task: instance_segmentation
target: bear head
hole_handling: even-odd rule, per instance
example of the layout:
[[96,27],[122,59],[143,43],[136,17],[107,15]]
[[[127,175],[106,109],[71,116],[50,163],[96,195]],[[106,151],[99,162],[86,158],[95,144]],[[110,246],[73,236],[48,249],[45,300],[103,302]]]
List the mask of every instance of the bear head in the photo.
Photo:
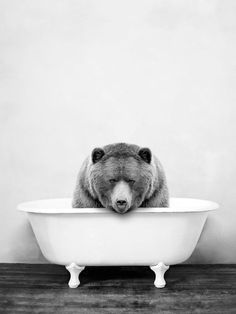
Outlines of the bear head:
[[103,148],[96,148],[92,151],[91,158],[91,162],[89,170],[90,186],[93,196],[98,199],[102,206],[113,210],[119,213],[124,213],[132,209],[140,207],[143,202],[151,192],[154,183],[155,175],[155,168],[152,162],[152,154],[150,148],[141,148],[136,145],[121,143],[104,146]]

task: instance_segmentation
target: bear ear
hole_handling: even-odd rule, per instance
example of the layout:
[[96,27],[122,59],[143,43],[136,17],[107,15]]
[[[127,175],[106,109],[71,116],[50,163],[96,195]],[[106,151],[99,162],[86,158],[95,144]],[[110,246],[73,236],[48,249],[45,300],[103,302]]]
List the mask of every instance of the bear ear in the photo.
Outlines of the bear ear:
[[152,156],[151,150],[148,148],[141,148],[138,153],[138,154],[143,160],[149,164],[150,164]]
[[100,148],[94,148],[92,152],[92,162],[95,163],[99,161],[105,154],[104,150]]

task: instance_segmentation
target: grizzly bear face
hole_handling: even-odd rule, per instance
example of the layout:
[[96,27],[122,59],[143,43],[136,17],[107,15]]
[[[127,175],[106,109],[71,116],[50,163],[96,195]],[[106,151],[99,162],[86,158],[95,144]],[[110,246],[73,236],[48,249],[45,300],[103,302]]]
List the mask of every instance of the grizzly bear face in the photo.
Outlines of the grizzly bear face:
[[141,148],[134,146],[128,149],[124,145],[119,147],[115,146],[115,151],[110,147],[106,151],[106,147],[102,148],[95,148],[92,153],[91,157],[92,163],[90,169],[90,182],[93,193],[98,199],[103,207],[104,207],[114,210],[119,213],[124,213],[132,209],[140,207],[146,197],[152,188],[153,182],[155,176],[153,167],[151,163],[152,157],[150,149],[146,148]]

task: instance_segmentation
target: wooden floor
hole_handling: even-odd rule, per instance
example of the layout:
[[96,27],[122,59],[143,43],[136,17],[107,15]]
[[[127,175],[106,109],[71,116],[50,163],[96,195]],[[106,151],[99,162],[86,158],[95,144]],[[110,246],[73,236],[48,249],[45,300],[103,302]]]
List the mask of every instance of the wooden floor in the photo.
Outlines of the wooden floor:
[[184,265],[172,266],[166,273],[167,286],[161,290],[153,286],[154,274],[148,267],[88,267],[80,274],[81,285],[76,289],[68,288],[69,273],[63,266],[49,265],[10,264],[0,264],[0,313],[45,313],[85,313],[89,314],[96,313],[107,313],[112,314],[127,313],[223,313],[236,313],[236,265],[195,265]]

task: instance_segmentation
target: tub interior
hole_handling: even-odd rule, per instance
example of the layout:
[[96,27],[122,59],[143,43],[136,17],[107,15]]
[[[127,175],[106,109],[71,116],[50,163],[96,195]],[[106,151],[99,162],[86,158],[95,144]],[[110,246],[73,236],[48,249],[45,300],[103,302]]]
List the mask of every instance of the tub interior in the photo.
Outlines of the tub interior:
[[[100,214],[104,213],[108,214],[109,213],[114,214],[114,212],[105,208],[72,208],[72,198],[58,198],[56,199],[46,199],[27,202],[22,203],[17,206],[17,209],[25,212],[46,213],[96,213]],[[211,201],[191,198],[176,198],[172,197],[170,200],[170,206],[167,208],[158,207],[160,208],[153,207],[151,208],[139,208],[134,211],[129,212],[124,215],[131,213],[136,213],[143,212],[147,213],[160,212],[191,212],[208,211],[216,209],[219,207],[217,203]]]

